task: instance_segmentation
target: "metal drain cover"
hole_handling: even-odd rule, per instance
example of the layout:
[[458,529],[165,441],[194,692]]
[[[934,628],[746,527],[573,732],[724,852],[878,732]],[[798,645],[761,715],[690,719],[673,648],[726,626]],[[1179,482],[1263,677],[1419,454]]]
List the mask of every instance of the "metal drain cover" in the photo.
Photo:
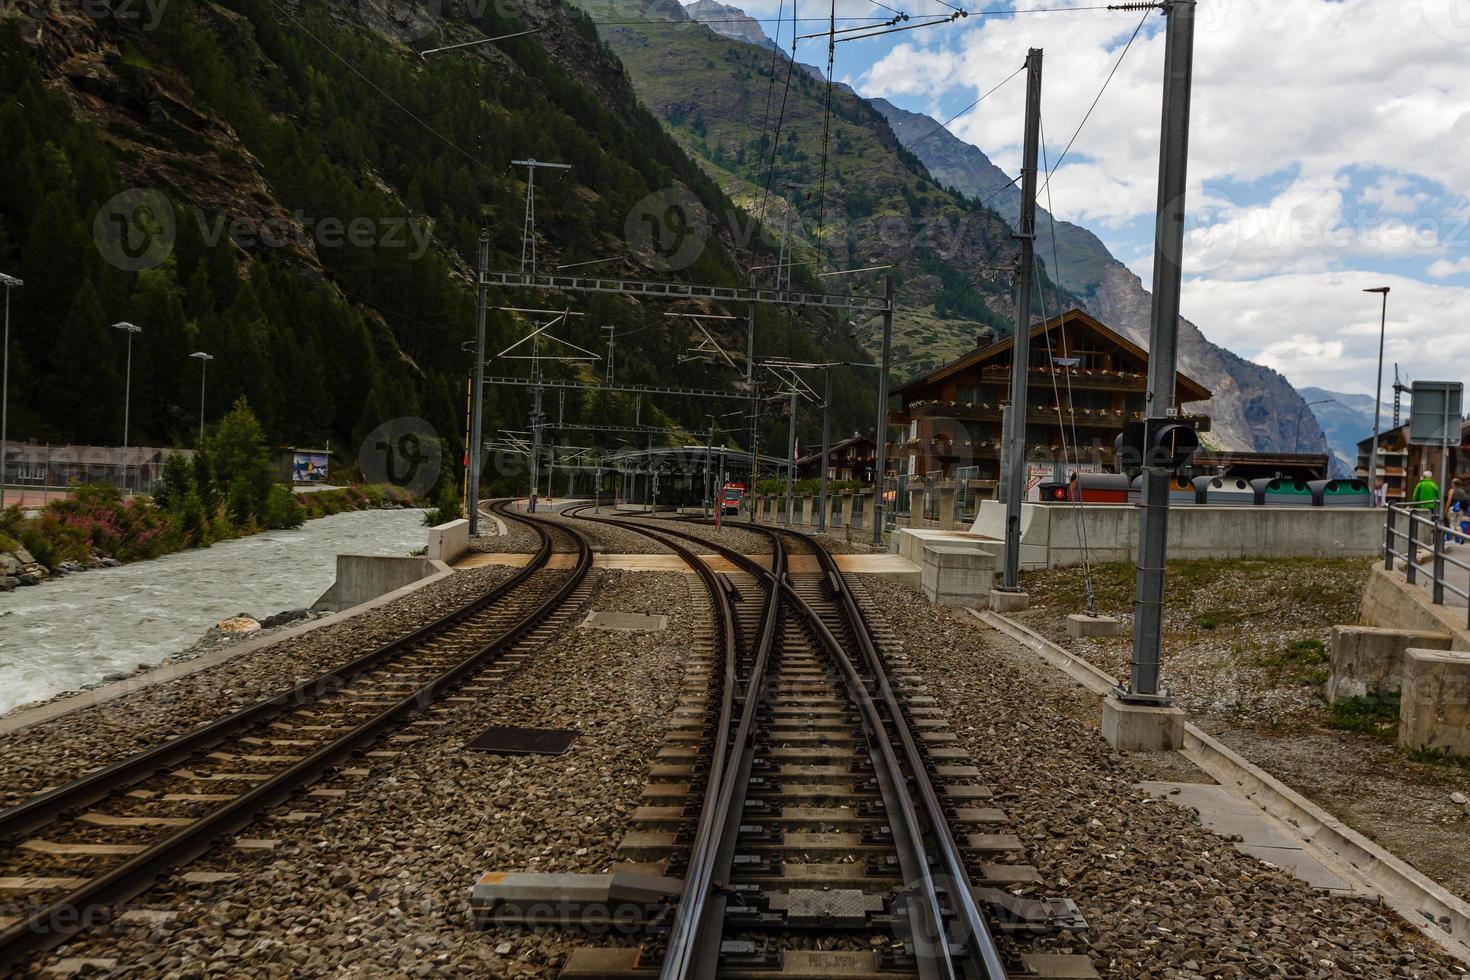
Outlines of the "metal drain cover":
[[584,628],[589,628],[620,631],[660,631],[666,629],[668,617],[664,615],[656,615],[601,611],[592,611],[580,625]]
[[859,926],[865,924],[869,915],[883,912],[884,900],[882,895],[868,894],[859,889],[792,889],[786,892],[773,894],[769,900],[769,908],[785,912],[787,923],[793,925]]
[[555,756],[563,754],[579,736],[580,732],[573,730],[493,726],[487,729],[466,745],[467,749],[507,755],[550,755]]

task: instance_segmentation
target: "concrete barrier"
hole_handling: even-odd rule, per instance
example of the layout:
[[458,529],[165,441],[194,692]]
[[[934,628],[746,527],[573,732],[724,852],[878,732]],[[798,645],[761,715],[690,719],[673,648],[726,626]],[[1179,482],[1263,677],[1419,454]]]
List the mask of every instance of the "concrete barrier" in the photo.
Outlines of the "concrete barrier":
[[460,519],[429,528],[426,556],[430,559],[437,560],[450,564],[469,551],[469,521]]
[[1329,642],[1330,670],[1325,692],[1328,702],[1371,695],[1398,694],[1401,688],[1403,664],[1406,650],[1413,648],[1448,650],[1452,639],[1448,632],[1443,632],[1363,626],[1333,626]]
[[1405,748],[1435,750],[1470,760],[1470,652],[1433,649],[1408,649],[1404,654],[1398,739],[1398,743]]
[[336,582],[312,605],[315,610],[339,611],[358,605],[417,582],[429,576],[450,570],[445,562],[425,557],[338,555],[336,567]]
[[1378,564],[1372,569],[1361,600],[1359,616],[1361,623],[1374,626],[1430,632],[1448,632],[1451,637],[1450,649],[1470,651],[1470,633],[1465,626],[1464,610],[1434,604],[1426,591],[1407,582],[1401,571],[1388,571]]
[[[1170,508],[1168,557],[1172,559],[1222,558],[1371,557],[1382,553],[1383,511],[1374,509],[1249,506],[1237,507],[1199,505]],[[1084,540],[1090,560],[1099,562],[1136,560],[1139,506],[1134,505],[1025,503],[1022,509],[1022,565],[1027,568],[1062,567],[1082,563]],[[1004,539],[1004,506],[996,501],[982,500],[970,532],[998,541]]]
[[921,586],[931,602],[942,605],[959,605],[979,608],[987,605],[993,586],[995,558],[972,545],[932,544],[924,547],[921,569]]

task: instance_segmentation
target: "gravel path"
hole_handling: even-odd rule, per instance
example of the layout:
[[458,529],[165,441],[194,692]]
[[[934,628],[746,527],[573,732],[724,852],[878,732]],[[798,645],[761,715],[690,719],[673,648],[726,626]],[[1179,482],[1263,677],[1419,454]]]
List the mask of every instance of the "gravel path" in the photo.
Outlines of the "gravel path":
[[514,569],[493,567],[455,574],[385,605],[340,622],[241,655],[223,663],[0,737],[0,806],[13,805],[45,788],[65,782],[254,702],[302,678],[347,661],[471,600],[515,573]]
[[[218,850],[189,869],[240,874],[234,882],[194,886],[173,878],[142,897],[141,907],[178,913],[163,924],[113,927],[68,944],[53,955],[115,959],[117,976],[436,976],[551,977],[569,949],[580,944],[607,945],[608,937],[581,938],[558,931],[475,930],[467,915],[469,886],[486,870],[606,871],[664,734],[677,692],[672,684],[691,632],[707,622],[707,605],[686,575],[598,571],[592,608],[669,615],[666,631],[639,634],[570,628],[547,644],[498,689],[475,701],[447,703],[420,740],[392,743],[400,757],[373,760],[370,776],[339,775],[319,785],[334,797],[304,797],[295,806],[308,816],[293,824],[284,813],[250,827],[242,836],[282,840],[271,852]],[[492,723],[575,728],[581,735],[562,757],[508,757],[465,751],[464,743]]]
[[1080,938],[1050,938],[1037,945],[1054,951],[1088,953],[1101,973],[1128,977],[1269,976],[1453,977],[1465,975],[1458,963],[1409,930],[1397,916],[1366,901],[1329,897],[1267,865],[1238,853],[1224,840],[1202,829],[1190,811],[1151,800],[1133,784],[1156,775],[1148,766],[1111,751],[1099,736],[1096,700],[1061,680],[1024,648],[963,612],[931,606],[914,590],[881,579],[865,577],[860,585],[900,636],[917,669],[926,674],[962,742],[987,777],[1028,848],[1028,860],[1041,871],[1046,891],[1076,900],[1092,928]]

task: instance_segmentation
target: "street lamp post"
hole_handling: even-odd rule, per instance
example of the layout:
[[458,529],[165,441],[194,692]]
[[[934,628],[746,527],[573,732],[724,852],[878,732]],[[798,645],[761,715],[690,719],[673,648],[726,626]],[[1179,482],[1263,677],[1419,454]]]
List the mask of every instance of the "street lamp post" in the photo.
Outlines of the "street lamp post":
[[5,487],[7,475],[8,419],[8,345],[10,314],[10,294],[12,289],[23,285],[22,279],[0,273],[0,285],[5,286],[5,306],[3,352],[3,370],[0,370],[0,512],[5,508]]
[[1326,398],[1303,403],[1299,408],[1295,429],[1293,444],[1293,453],[1299,452],[1299,439],[1301,426],[1304,414],[1307,409],[1315,405],[1336,402],[1336,398]]
[[199,450],[203,448],[205,425],[205,400],[207,363],[215,358],[214,356],[202,351],[196,351],[189,356],[199,359],[201,363],[201,385],[200,408],[200,418],[198,444]]
[[1370,447],[1368,484],[1375,506],[1377,502],[1377,464],[1380,436],[1381,414],[1381,396],[1386,328],[1386,303],[1391,287],[1382,286],[1362,290],[1366,292],[1380,294],[1382,298],[1380,333],[1380,343],[1378,359],[1377,380],[1375,391],[1375,414],[1373,436]]
[[127,491],[127,457],[130,415],[131,348],[133,336],[141,332],[142,328],[129,322],[123,321],[112,324],[113,328],[122,330],[127,333],[127,354],[125,384],[124,420],[122,446],[123,489]]

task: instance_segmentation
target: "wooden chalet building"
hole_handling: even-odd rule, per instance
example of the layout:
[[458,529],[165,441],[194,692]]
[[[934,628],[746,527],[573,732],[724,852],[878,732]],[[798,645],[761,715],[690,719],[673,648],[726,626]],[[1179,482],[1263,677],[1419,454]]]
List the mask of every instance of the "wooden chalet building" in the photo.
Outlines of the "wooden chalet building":
[[[1144,418],[1148,352],[1076,307],[1056,318],[1032,325],[1026,438],[1028,461],[1042,466],[1062,456],[1064,421],[1068,458],[1091,470],[1113,466],[1113,445],[1125,421]],[[890,423],[902,427],[903,434],[892,450],[891,465],[898,473],[970,480],[976,489],[992,489],[999,477],[1003,406],[1008,404],[1013,344],[1009,336],[979,348],[895,389],[902,407],[889,415]],[[1177,376],[1176,407],[1209,399],[1212,392],[1182,373]],[[1076,358],[1076,365],[1051,367],[1054,359]],[[1045,333],[1049,333],[1052,357],[1049,361]]]

